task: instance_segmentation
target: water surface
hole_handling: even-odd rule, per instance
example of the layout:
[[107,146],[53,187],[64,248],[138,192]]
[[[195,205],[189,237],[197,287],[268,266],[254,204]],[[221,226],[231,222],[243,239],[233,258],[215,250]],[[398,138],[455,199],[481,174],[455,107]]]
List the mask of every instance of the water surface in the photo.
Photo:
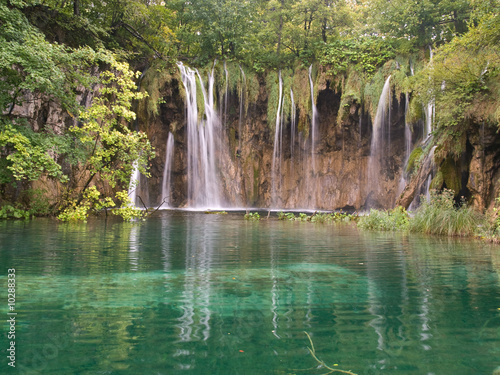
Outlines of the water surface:
[[[143,223],[124,223],[96,218],[85,224],[63,224],[43,218],[30,222],[0,222],[0,315],[7,316],[7,269],[16,268],[17,293],[16,360],[20,373],[51,374],[324,374],[307,349],[310,344],[305,332],[311,336],[318,358],[332,367],[364,374],[491,374],[500,363],[500,252],[497,246],[474,241],[422,236],[361,232],[349,225],[331,225],[273,220],[257,222],[244,221],[242,214],[208,215],[202,213],[165,211]],[[5,360],[1,360],[0,373],[12,372]],[[2,332],[0,347],[7,349],[8,340]]]

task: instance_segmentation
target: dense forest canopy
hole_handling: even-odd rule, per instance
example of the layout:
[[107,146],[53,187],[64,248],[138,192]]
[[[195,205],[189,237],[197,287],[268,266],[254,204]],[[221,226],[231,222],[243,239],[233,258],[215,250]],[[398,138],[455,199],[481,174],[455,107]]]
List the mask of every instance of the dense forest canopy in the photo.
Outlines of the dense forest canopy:
[[[206,66],[216,59],[237,62],[258,74],[301,65],[320,64],[331,74],[348,76],[354,72],[367,82],[391,60],[403,68],[395,82],[400,91],[411,93],[415,102],[424,103],[432,99],[436,104],[435,142],[442,146],[442,158],[463,152],[462,137],[468,128],[484,122],[497,126],[499,119],[499,80],[500,4],[498,0],[373,0],[369,1],[343,0],[172,0],[168,1],[126,0],[95,1],[87,0],[0,0],[0,148],[0,194],[5,201],[17,201],[26,183],[44,176],[59,180],[66,188],[59,201],[41,213],[53,210],[59,212],[84,204],[113,205],[109,199],[89,195],[93,178],[98,175],[113,186],[126,183],[136,160],[145,174],[148,157],[152,156],[151,146],[144,134],[130,130],[133,118],[132,103],[146,95],[137,91],[135,85],[139,75],[131,72],[153,65],[165,68],[173,67],[178,60],[193,66]],[[14,108],[37,100],[55,102],[75,121],[60,129],[29,126],[16,115]],[[90,107],[81,102],[80,95],[89,89],[96,94]],[[123,173],[116,172],[119,164]]]

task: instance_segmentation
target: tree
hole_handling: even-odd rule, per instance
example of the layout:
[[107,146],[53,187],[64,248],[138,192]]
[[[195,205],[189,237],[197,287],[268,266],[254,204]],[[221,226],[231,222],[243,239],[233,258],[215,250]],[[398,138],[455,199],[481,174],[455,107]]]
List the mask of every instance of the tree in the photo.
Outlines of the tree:
[[413,46],[417,48],[448,42],[452,39],[454,35],[462,33],[466,31],[466,22],[470,15],[471,8],[468,0],[461,0],[457,1],[447,0],[413,0],[409,2],[401,0],[375,0],[371,3],[370,10],[376,30],[387,35],[410,41]]

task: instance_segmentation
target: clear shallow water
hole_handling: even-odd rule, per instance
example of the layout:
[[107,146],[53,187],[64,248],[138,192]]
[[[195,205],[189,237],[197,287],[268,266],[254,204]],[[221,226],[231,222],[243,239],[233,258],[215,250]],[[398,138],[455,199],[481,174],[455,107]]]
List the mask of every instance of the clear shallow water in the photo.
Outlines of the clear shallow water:
[[[313,340],[318,358],[333,367],[361,374],[491,374],[500,363],[500,247],[473,241],[377,233],[360,232],[348,225],[329,225],[271,220],[258,222],[245,221],[242,214],[215,215],[187,212],[160,212],[145,223],[125,223],[95,219],[84,225],[59,224],[50,220],[27,222],[0,222],[0,316],[7,316],[7,269],[16,268],[17,293],[16,360],[20,373],[49,374],[325,374],[307,350],[309,343],[304,331],[308,332]],[[0,373],[12,372],[4,359],[0,365]],[[8,340],[2,331],[0,347],[7,349]]]

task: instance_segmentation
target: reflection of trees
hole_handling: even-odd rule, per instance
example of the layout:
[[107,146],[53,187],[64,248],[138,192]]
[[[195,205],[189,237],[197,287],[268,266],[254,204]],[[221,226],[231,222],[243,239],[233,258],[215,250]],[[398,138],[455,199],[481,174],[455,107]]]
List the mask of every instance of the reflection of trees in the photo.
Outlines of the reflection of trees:
[[[234,224],[200,215],[178,217],[164,214],[159,218],[141,226],[108,223],[107,227],[94,227],[86,234],[67,226],[58,230],[66,244],[56,243],[48,250],[35,249],[34,254],[40,254],[40,270],[45,276],[24,274],[19,293],[30,296],[30,311],[26,311],[23,321],[28,327],[22,340],[38,351],[50,333],[62,329],[70,339],[46,370],[84,368],[141,373],[146,358],[149,373],[185,368],[214,368],[234,365],[234,354],[240,350],[265,357],[261,364],[241,355],[241,368],[283,368],[283,361],[290,361],[290,368],[301,368],[307,356],[305,331],[311,333],[319,358],[330,364],[340,360],[343,368],[376,372],[388,370],[438,374],[445,363],[450,372],[463,373],[463,361],[474,359],[477,373],[486,373],[487,367],[497,356],[499,318],[497,311],[498,273],[491,261],[493,248],[485,246],[473,249],[468,242],[415,236],[362,234],[360,238],[339,236],[334,227],[280,222]],[[87,241],[88,247],[79,252],[66,249],[77,249]],[[458,362],[457,353],[464,353]]]

